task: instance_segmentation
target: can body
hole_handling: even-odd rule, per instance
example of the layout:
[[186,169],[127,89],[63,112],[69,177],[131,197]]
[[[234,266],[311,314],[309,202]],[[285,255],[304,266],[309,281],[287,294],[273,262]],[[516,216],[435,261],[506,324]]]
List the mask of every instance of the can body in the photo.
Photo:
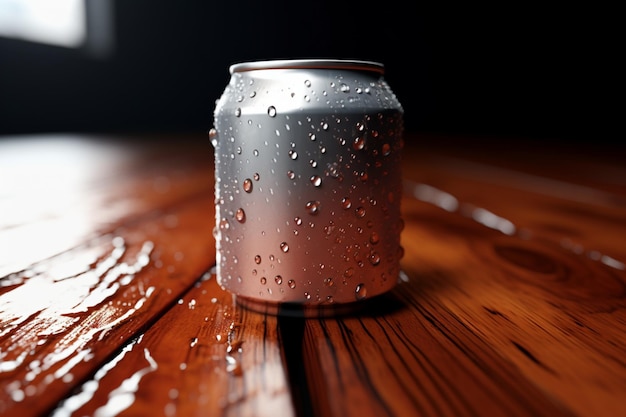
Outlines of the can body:
[[285,306],[292,306],[308,315],[348,308],[389,290],[397,283],[402,250],[400,236],[403,225],[400,209],[401,192],[401,150],[403,146],[403,109],[383,77],[383,65],[372,62],[340,60],[286,60],[236,64],[230,67],[231,79],[215,106],[213,130],[209,133],[215,154],[215,182],[217,279],[221,287],[233,293],[239,302],[258,311],[280,313]]

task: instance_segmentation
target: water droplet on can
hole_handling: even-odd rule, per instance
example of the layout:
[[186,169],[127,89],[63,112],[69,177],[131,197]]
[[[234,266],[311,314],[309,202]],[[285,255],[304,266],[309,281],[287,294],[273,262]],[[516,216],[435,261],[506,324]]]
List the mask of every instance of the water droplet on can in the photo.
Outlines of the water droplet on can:
[[305,207],[306,211],[310,214],[317,214],[319,210],[319,205],[320,205],[319,201],[310,201],[306,203]]
[[310,179],[311,183],[316,187],[317,187],[321,186],[322,182],[322,178],[321,177],[317,175],[313,175]]
[[245,212],[243,208],[238,208],[235,215],[236,220],[241,223],[244,223],[246,218]]
[[380,255],[376,252],[374,251],[370,253],[369,258],[371,264],[375,266],[379,264],[381,260]]
[[243,183],[243,189],[248,193],[250,193],[251,192],[253,187],[252,182],[252,180],[248,178],[246,178]]
[[355,299],[359,301],[365,299],[367,295],[367,288],[366,290],[365,284],[361,283],[356,286],[355,291]]
[[358,150],[363,150],[365,147],[365,139],[361,136],[359,136],[355,138],[353,142],[353,149]]
[[209,131],[208,135],[212,145],[215,147],[218,143],[217,142],[218,133],[216,129],[215,128],[211,128]]

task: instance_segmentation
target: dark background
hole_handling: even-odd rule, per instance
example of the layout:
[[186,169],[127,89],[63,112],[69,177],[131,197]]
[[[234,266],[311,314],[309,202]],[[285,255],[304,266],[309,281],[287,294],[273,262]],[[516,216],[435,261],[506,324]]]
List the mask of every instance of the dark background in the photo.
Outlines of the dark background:
[[233,63],[251,60],[322,57],[373,60],[386,64],[385,77],[404,106],[406,129],[413,132],[478,135],[596,143],[621,142],[623,134],[615,108],[624,100],[617,92],[617,64],[624,51],[618,36],[618,14],[616,10],[588,9],[588,5],[559,7],[506,2],[506,6],[427,6],[395,0],[374,3],[329,1],[179,1],[129,0],[113,2],[114,47],[109,57],[95,57],[83,51],[0,38],[0,134],[51,132],[199,132],[203,134],[211,127],[213,106],[229,79],[228,67]]

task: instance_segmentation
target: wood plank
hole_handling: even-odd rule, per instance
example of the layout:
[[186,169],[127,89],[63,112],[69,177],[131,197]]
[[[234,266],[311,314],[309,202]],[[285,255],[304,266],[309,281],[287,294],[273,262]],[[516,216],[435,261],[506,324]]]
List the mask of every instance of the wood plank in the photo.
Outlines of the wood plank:
[[[23,137],[11,137],[0,140],[0,247],[0,277],[27,269],[30,265],[81,245],[104,234],[115,233],[116,228],[142,217],[153,215],[185,200],[213,191],[213,158],[210,144],[205,137],[187,136],[154,137],[82,135],[35,135]],[[209,220],[212,212],[207,212]]]
[[[46,210],[36,209],[21,218],[23,222],[34,221],[34,229],[28,232],[19,224],[3,223],[4,230],[17,230],[21,238],[31,240],[44,239],[49,244],[41,251],[34,251],[16,263],[4,262],[14,270],[1,279],[0,306],[0,412],[12,415],[39,415],[50,410],[80,382],[94,373],[102,363],[172,306],[215,263],[215,246],[212,234],[214,219],[212,164],[206,160],[199,162],[194,151],[184,150],[185,159],[176,157],[182,142],[173,142],[175,148],[159,145],[157,154],[150,143],[115,144],[98,142],[84,148],[80,156],[86,160],[74,161],[84,169],[88,181],[62,184],[55,191],[62,201],[51,216],[57,227],[47,228]],[[68,240],[56,239],[56,233],[62,233],[61,225],[78,223],[77,214],[85,226]],[[102,167],[117,167],[117,157],[129,151],[128,168],[117,174]],[[20,218],[13,207],[10,219]],[[97,167],[97,173],[89,172],[90,163]],[[8,193],[9,206],[15,194]],[[72,137],[70,148],[78,146]],[[18,172],[13,178],[20,181]],[[90,196],[83,202],[82,195]],[[7,247],[12,242],[3,240]]]
[[[334,320],[307,321],[303,357],[314,399],[327,399],[315,404],[317,415],[387,415],[392,416],[431,415],[513,415],[526,416],[549,415],[625,415],[626,407],[622,399],[626,391],[626,362],[623,355],[626,318],[626,275],[623,269],[574,251],[553,240],[503,233],[457,211],[450,212],[436,205],[408,198],[403,207],[406,226],[403,236],[404,253],[403,266],[407,279],[378,305],[373,305],[371,315]],[[608,242],[619,242],[625,230],[608,219],[602,237]],[[490,187],[473,187],[475,200],[493,201]],[[544,197],[544,207],[537,203],[535,214],[552,210],[552,198]],[[571,230],[584,229],[588,226],[565,215]],[[524,202],[523,196],[518,200],[509,201],[511,207]],[[463,189],[464,179],[459,179],[458,189]]]
[[237,306],[231,294],[220,289],[213,274],[208,273],[161,318],[127,345],[71,396],[62,402],[53,414],[58,417],[65,415],[129,415],[201,416],[208,415],[233,416],[293,416],[293,407],[283,368],[276,330],[276,318],[244,310]]
[[[559,162],[555,161],[548,177],[539,177],[515,170],[476,162],[477,159],[451,159],[441,153],[419,152],[413,149],[406,156],[412,162],[403,165],[406,181],[405,192],[407,196],[435,204],[448,210],[482,222],[489,227],[505,228],[504,233],[516,234],[525,239],[546,239],[577,253],[581,253],[615,268],[626,268],[626,248],[623,244],[622,233],[615,230],[626,231],[626,187],[603,189],[599,180],[595,181],[593,187],[581,186],[578,174],[568,168],[558,169]],[[618,178],[626,178],[626,165],[613,164],[611,170]],[[596,161],[595,170],[590,168],[591,161],[585,160],[591,172],[603,173],[605,168],[600,161]],[[619,180],[611,176],[608,181],[612,183]],[[498,164],[506,163],[499,159]]]

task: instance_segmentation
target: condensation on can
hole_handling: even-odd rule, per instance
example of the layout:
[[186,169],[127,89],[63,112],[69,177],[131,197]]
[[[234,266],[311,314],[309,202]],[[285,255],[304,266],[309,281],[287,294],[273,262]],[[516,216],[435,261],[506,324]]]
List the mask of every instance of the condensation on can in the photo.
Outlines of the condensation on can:
[[403,146],[403,108],[384,78],[384,65],[376,62],[334,59],[305,59],[249,62],[232,65],[230,81],[216,104],[210,137],[215,157],[215,202],[216,276],[221,287],[235,295],[237,301],[245,307],[266,313],[320,316],[355,310],[369,300],[392,289],[398,281],[403,250],[400,240],[403,224],[400,207],[402,190],[401,153]]

